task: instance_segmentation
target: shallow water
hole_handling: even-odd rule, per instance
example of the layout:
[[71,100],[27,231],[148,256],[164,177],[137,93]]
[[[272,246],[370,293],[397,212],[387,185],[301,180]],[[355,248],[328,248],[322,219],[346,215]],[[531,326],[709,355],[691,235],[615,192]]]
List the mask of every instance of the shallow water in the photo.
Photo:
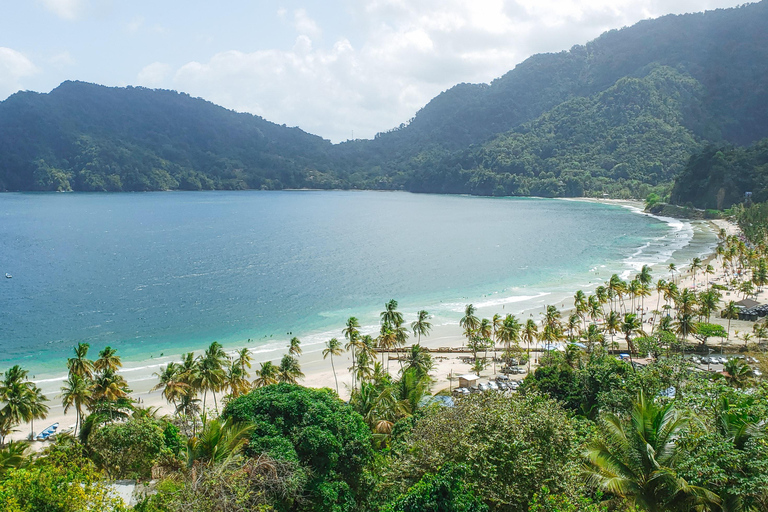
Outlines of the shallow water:
[[218,340],[229,346],[250,338],[249,346],[257,352],[283,345],[292,334],[301,336],[308,350],[339,332],[345,319],[354,315],[373,330],[385,302],[394,297],[409,321],[418,309],[428,309],[435,324],[456,323],[469,301],[484,311],[526,313],[547,303],[567,302],[577,288],[589,291],[615,273],[630,275],[646,263],[684,262],[711,249],[716,238],[704,225],[649,217],[620,206],[585,202],[526,198],[491,198],[348,191],[216,192],[125,194],[0,194],[0,275],[9,272],[14,278],[0,281],[0,371],[17,362],[28,368],[39,382],[64,373],[64,360],[77,342],[89,342],[95,352],[108,344],[118,349],[130,368],[151,357],[158,363]]

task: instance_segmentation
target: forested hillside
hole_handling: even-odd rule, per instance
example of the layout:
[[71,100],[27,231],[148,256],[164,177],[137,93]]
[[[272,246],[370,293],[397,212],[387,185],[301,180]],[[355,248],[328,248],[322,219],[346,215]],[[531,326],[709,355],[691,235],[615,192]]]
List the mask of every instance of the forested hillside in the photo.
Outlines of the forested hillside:
[[665,193],[690,156],[710,145],[747,145],[768,136],[768,0],[736,8],[649,20],[624,29],[607,32],[592,42],[558,53],[533,56],[490,84],[459,84],[431,100],[412,120],[371,140],[356,140],[336,145],[295,128],[280,126],[253,115],[236,113],[184,94],[140,88],[110,88],[78,82],[66,82],[49,94],[19,92],[0,104],[0,190],[134,190],[231,188],[278,189],[289,187],[399,189],[415,191],[507,195],[577,196],[582,195],[644,196],[651,191]]
[[746,193],[751,192],[751,202],[768,202],[768,137],[749,147],[717,146],[708,146],[691,158],[675,182],[671,197],[673,202],[681,204],[691,204],[699,208],[722,209],[744,201]]

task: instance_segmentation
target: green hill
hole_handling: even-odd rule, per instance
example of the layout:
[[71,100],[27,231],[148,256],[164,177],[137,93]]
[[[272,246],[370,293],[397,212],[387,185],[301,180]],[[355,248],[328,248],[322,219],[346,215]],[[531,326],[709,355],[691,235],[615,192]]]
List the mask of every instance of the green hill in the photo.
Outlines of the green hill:
[[591,42],[560,53],[533,56],[490,84],[460,84],[435,97],[406,124],[370,139],[334,144],[298,129],[281,126],[252,115],[233,112],[185,94],[140,88],[110,88],[79,82],[66,82],[48,94],[20,92],[0,103],[0,190],[131,190],[232,188],[277,189],[294,187],[396,189],[424,192],[566,196],[590,195],[643,196],[650,191],[666,191],[691,155],[711,145],[747,145],[768,136],[768,4],[764,2],[703,13],[664,17],[606,33]]

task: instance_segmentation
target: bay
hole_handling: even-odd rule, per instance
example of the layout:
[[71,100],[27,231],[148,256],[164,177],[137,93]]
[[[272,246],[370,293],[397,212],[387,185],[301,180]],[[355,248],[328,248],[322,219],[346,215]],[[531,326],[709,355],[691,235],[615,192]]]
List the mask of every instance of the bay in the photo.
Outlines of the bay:
[[576,288],[592,289],[615,272],[627,276],[645,263],[655,264],[660,278],[666,261],[684,262],[711,249],[716,238],[704,225],[650,217],[613,204],[529,198],[488,198],[383,192],[332,191],[125,193],[121,194],[0,194],[0,272],[14,275],[0,282],[0,372],[12,364],[22,364],[38,377],[62,375],[64,361],[78,342],[89,342],[95,351],[111,344],[127,361],[168,360],[217,340],[230,347],[247,343],[257,352],[285,344],[290,336],[300,335],[310,350],[340,331],[347,317],[355,315],[372,331],[385,302],[395,297],[408,320],[422,307],[433,313],[433,324],[457,323],[465,304],[473,301],[483,312],[498,311],[531,315],[546,303],[566,302]]

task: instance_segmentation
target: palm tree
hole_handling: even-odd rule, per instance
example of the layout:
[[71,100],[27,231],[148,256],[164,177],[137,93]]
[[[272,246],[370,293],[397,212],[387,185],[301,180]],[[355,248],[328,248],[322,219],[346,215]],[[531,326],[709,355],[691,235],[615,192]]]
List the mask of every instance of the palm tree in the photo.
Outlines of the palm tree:
[[225,389],[229,389],[231,397],[235,398],[250,391],[251,385],[249,381],[247,372],[235,361],[231,361],[226,370],[226,374],[224,378],[223,387]]
[[218,411],[216,392],[221,389],[226,375],[224,367],[227,357],[220,343],[214,341],[198,359],[198,368],[200,388],[204,392],[203,401],[203,407],[204,411],[208,390],[213,393],[215,406],[215,410]]
[[127,382],[124,377],[110,370],[106,370],[96,375],[92,385],[92,396],[93,402],[115,402],[121,399],[127,399],[128,395],[131,391],[128,387]]
[[353,385],[353,390],[356,386],[356,374],[355,370],[356,362],[356,349],[359,343],[360,327],[359,320],[355,317],[349,317],[346,323],[346,327],[342,331],[342,333],[347,340],[347,344],[345,346],[345,350],[352,352],[352,363]]
[[720,499],[710,491],[689,484],[676,473],[680,447],[676,441],[693,421],[690,417],[677,412],[671,402],[664,405],[657,405],[651,400],[647,400],[642,391],[633,405],[629,418],[625,421],[613,414],[602,415],[603,439],[590,444],[585,454],[587,461],[585,475],[588,481],[602,491],[626,499],[633,508],[650,512],[658,512],[678,510],[697,510],[699,506],[717,505]]
[[726,379],[731,385],[737,388],[740,388],[746,385],[750,380],[752,376],[752,370],[746,362],[740,359],[732,358],[728,360],[724,366],[724,370],[727,374]]
[[382,324],[387,325],[394,326],[398,326],[403,324],[403,317],[401,313],[397,311],[398,304],[396,300],[392,299],[385,304],[385,310],[380,315],[381,320]]
[[153,374],[158,377],[159,381],[150,391],[154,391],[162,388],[162,396],[176,408],[176,403],[179,398],[190,393],[191,385],[183,380],[182,366],[177,363],[171,362],[166,367],[161,367],[160,371]]
[[236,365],[240,368],[246,378],[248,378],[249,374],[247,370],[251,368],[253,359],[249,349],[245,347],[236,352],[236,356],[234,361]]
[[298,360],[294,357],[288,354],[284,355],[278,368],[278,381],[284,383],[297,384],[297,381],[305,377],[304,373],[301,370]]
[[380,335],[377,340],[378,348],[382,350],[381,354],[382,360],[382,366],[383,364],[385,351],[387,355],[387,371],[388,373],[389,359],[389,353],[398,346],[398,338],[397,333],[389,324],[383,324],[381,328]]
[[606,319],[604,326],[607,331],[611,334],[611,341],[613,345],[614,339],[615,333],[621,329],[621,318],[619,314],[614,311],[610,311]]
[[217,419],[205,422],[205,426],[199,436],[195,436],[189,439],[185,455],[187,466],[191,467],[197,464],[224,464],[240,451],[247,444],[254,426],[249,424],[237,424],[230,417],[225,420]]
[[65,415],[71,407],[74,407],[76,414],[75,432],[77,432],[81,422],[83,411],[83,406],[89,404],[92,395],[90,382],[79,375],[75,374],[70,374],[61,389],[62,393],[60,396],[62,399],[62,404]]
[[690,270],[692,271],[693,277],[693,284],[694,290],[696,287],[696,277],[697,271],[702,269],[702,260],[698,257],[694,257],[690,266]]
[[709,284],[709,276],[713,275],[715,274],[715,270],[713,266],[711,264],[707,264],[707,265],[704,270],[704,272],[707,276],[707,281],[706,285],[708,288]]
[[253,383],[253,387],[256,388],[264,387],[270,385],[277,384],[279,381],[279,367],[275,365],[270,361],[267,361],[260,364],[260,369],[256,370],[255,373],[257,377]]
[[504,344],[507,352],[509,352],[513,343],[516,345],[519,343],[521,326],[518,320],[514,315],[508,314],[504,319],[498,333],[499,342]]
[[420,378],[426,378],[430,381],[429,372],[435,368],[435,365],[429,350],[422,347],[418,344],[414,344],[405,357],[405,363],[404,368],[401,370],[402,376],[409,372],[414,372]]
[[300,346],[301,342],[297,337],[293,337],[290,341],[289,346],[289,352],[288,350],[289,355],[298,357],[302,354],[302,350]]
[[531,344],[536,342],[538,338],[538,327],[536,323],[533,319],[528,319],[523,329],[522,334],[523,341],[527,343],[528,372],[530,373],[531,364],[530,349]]
[[631,335],[637,333],[642,333],[642,325],[637,317],[634,313],[627,313],[624,317],[621,327],[622,332],[624,333],[628,348],[628,351],[631,359],[633,353],[635,353],[635,348],[631,339]]
[[326,342],[326,347],[323,351],[323,360],[330,356],[333,373],[336,386],[337,394],[339,393],[338,381],[333,360],[333,356],[340,356],[342,353],[342,349],[341,344],[337,338],[333,338]]
[[432,328],[432,324],[428,320],[429,316],[428,312],[424,310],[420,310],[417,314],[417,320],[411,323],[411,328],[414,334],[418,336],[417,343],[420,343],[420,335],[428,336]]
[[652,283],[652,270],[650,266],[646,264],[642,267],[640,272],[637,276],[638,280],[647,287]]
[[5,402],[2,412],[4,419],[10,426],[29,421],[31,429],[29,437],[33,437],[34,419],[44,419],[50,409],[46,403],[47,399],[36,385],[28,380],[28,371],[23,369],[18,365],[14,365],[4,373],[0,388],[0,401]]
[[93,364],[93,369],[99,372],[109,370],[116,373],[122,366],[121,358],[116,355],[117,350],[108,346],[99,352],[99,357]]
[[674,263],[669,263],[668,268],[669,272],[670,271],[671,276],[671,280],[674,284],[674,275],[677,269],[676,264]]
[[722,316],[728,319],[727,333],[726,340],[729,340],[730,333],[731,319],[737,319],[740,310],[734,301],[729,301],[725,308],[722,312]]
[[89,348],[89,343],[78,343],[77,347],[74,349],[76,357],[68,359],[67,363],[67,367],[70,373],[73,373],[85,378],[90,379],[93,377],[94,364],[91,360],[87,359],[87,355]]
[[470,334],[477,330],[480,325],[480,321],[475,314],[475,309],[472,304],[468,304],[465,308],[465,313],[459,323],[461,327],[465,330],[465,334],[470,333]]

